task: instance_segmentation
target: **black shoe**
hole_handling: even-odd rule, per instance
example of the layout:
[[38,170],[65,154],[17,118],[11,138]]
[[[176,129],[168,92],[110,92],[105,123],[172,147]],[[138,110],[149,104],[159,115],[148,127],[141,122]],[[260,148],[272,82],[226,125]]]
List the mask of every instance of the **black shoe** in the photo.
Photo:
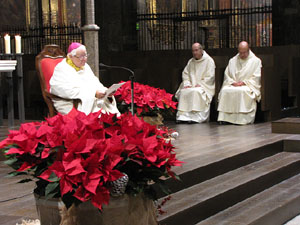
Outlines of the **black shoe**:
[[176,124],[189,124],[193,122],[191,121],[186,121],[180,120],[176,120]]
[[188,124],[194,124],[198,122],[192,121],[187,121]]
[[231,124],[231,123],[223,121],[218,121],[218,124],[221,125],[227,125]]

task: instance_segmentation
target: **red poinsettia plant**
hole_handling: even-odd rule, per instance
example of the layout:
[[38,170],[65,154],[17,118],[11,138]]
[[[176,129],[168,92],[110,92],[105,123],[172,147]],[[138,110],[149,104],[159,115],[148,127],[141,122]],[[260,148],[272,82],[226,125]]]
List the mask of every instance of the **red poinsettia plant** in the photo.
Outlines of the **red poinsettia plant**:
[[[134,82],[134,103],[135,109],[138,115],[150,113],[154,113],[155,114],[160,112],[162,113],[171,112],[175,112],[176,108],[177,102],[172,100],[173,94],[168,93],[163,89],[152,87],[148,85],[141,84],[137,82]],[[118,89],[114,95],[116,99],[119,104],[124,104],[127,106],[126,109],[128,109],[128,106],[131,104],[131,85],[130,81],[128,81]],[[120,105],[119,109],[123,109]]]
[[165,131],[159,129],[130,114],[123,114],[117,118],[114,114],[107,115],[100,112],[87,115],[74,110],[73,113],[65,116],[59,114],[42,122],[22,123],[19,130],[11,130],[7,138],[0,143],[0,149],[4,150],[7,159],[6,163],[14,169],[12,176],[26,173],[33,176],[37,184],[34,192],[40,196],[53,197],[61,197],[67,206],[77,202],[84,202],[90,200],[95,207],[102,209],[102,204],[109,204],[110,192],[109,183],[127,174],[129,178],[126,190],[127,194],[137,194],[141,192],[153,192],[151,183],[163,184],[166,177],[178,178],[172,170],[172,166],[180,166],[181,162],[177,160],[173,145],[164,139]]

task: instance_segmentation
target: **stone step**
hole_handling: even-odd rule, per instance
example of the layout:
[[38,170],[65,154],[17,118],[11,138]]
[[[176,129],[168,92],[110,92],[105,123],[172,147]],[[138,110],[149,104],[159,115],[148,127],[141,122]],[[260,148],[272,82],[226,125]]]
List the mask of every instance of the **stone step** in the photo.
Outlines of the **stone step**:
[[172,199],[164,205],[163,210],[167,212],[158,218],[161,225],[171,225],[182,224],[186,225],[193,224],[205,219],[254,195],[299,173],[300,173],[300,153],[285,152],[281,152],[258,161],[220,175],[172,194]]
[[217,224],[228,225],[237,224],[266,225],[270,224],[275,225],[281,225],[289,220],[299,214],[300,196],[300,174],[290,178],[245,200],[201,222],[197,223],[197,225],[208,225]]
[[[220,160],[184,173],[180,175],[181,183],[173,179],[169,179],[165,181],[167,185],[170,189],[172,193],[174,193],[215,177],[249,164],[254,162],[276,154],[283,151],[285,143],[285,141],[278,141],[273,143],[269,144],[256,148],[254,148],[248,151]],[[162,192],[159,188],[155,187],[158,197],[159,198],[163,198],[166,194]]]
[[298,117],[288,117],[276,121],[272,121],[271,125],[272,129],[272,133],[278,133],[295,134],[300,134],[300,118]]

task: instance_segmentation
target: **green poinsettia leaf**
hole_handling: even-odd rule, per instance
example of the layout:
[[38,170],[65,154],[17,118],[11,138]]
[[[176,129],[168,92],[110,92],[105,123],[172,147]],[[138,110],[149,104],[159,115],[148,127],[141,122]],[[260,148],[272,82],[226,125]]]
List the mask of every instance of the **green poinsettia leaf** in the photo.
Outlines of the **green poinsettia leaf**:
[[46,165],[48,164],[45,162],[42,163],[37,165],[31,168],[31,170],[34,174],[35,177],[37,177],[41,175],[45,170],[47,170],[48,167]]
[[20,172],[15,171],[8,173],[9,174],[5,177],[14,177],[15,176],[27,174],[26,172]]
[[9,144],[4,147],[0,149],[3,150],[5,152],[6,152],[11,148],[15,148],[16,147],[17,149],[18,145],[14,144]]
[[172,174],[172,177],[169,173],[165,172],[164,175],[165,178],[170,178],[170,177],[174,178],[178,181],[182,181],[180,177],[181,176],[179,176],[175,173],[171,171],[170,173]]
[[168,195],[171,194],[171,190],[169,189],[165,183],[166,182],[164,182],[160,181],[162,182],[157,182],[157,183],[162,191],[166,194]]
[[32,173],[33,172],[36,172],[38,170],[38,166],[35,166],[31,168]]
[[11,158],[7,160],[3,163],[5,164],[9,166],[10,166],[17,162],[18,161],[17,158]]
[[178,177],[178,175],[174,173],[173,175],[178,181],[182,181],[180,177],[179,175]]
[[45,197],[46,199],[46,200],[56,197],[57,193],[55,192],[51,193],[50,193]]
[[61,179],[59,178],[58,178],[54,172],[52,172],[49,177],[48,179],[53,182],[57,182]]
[[45,195],[46,199],[52,198],[53,197],[57,194],[58,190],[59,182],[52,182],[48,184],[45,189]]

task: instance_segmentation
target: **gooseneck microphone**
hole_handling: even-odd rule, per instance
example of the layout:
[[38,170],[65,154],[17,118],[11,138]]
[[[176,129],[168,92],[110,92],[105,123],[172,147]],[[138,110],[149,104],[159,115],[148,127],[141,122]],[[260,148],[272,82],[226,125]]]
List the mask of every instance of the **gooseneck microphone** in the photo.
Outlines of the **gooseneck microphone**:
[[131,76],[130,74],[129,79],[131,82],[131,108],[130,110],[132,115],[134,115],[134,72],[130,69],[125,67],[119,66],[111,66],[101,63],[98,65],[103,68],[112,69],[122,69],[126,71],[130,72]]

